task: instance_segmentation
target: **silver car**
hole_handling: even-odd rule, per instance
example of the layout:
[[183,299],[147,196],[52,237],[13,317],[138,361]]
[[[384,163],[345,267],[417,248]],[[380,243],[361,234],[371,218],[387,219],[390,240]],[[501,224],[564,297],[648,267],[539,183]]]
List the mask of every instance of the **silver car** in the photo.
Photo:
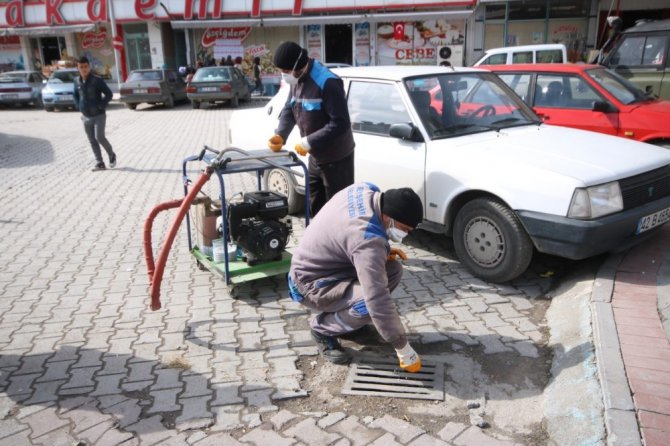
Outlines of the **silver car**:
[[241,71],[235,67],[223,66],[217,66],[213,67],[206,67],[198,69],[189,83],[187,87],[187,95],[192,104],[193,108],[198,109],[202,102],[208,102],[212,104],[219,102],[225,101],[229,102],[232,107],[237,107],[240,100],[249,100],[251,95],[249,85]]
[[39,71],[11,71],[0,74],[0,104],[5,105],[32,104],[41,108],[42,102],[41,91],[46,80]]
[[57,108],[59,109],[76,108],[73,95],[74,91],[74,85],[75,79],[79,74],[77,69],[61,69],[52,73],[45,86],[42,90],[42,101],[47,112],[50,112]]
[[175,102],[186,100],[186,86],[184,82],[175,70],[167,69],[144,69],[142,70],[135,70],[131,72],[125,82],[121,85],[120,94],[120,101],[126,105],[130,109],[135,110],[138,104],[143,103],[155,104],[162,103],[166,108],[170,108],[174,107]]

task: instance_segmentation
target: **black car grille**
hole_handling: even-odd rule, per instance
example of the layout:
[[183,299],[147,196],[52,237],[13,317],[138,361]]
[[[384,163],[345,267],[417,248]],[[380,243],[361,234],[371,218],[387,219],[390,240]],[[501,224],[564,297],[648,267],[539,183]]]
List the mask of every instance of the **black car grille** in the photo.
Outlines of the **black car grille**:
[[670,195],[670,165],[661,168],[631,177],[630,177],[618,181],[622,192],[624,209],[631,209],[653,201],[666,196]]

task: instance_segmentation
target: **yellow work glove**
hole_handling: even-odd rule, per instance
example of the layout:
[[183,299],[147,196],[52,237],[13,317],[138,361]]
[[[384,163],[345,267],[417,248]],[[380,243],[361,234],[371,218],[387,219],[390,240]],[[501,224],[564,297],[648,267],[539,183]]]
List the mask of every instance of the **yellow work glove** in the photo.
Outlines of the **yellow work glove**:
[[281,135],[273,135],[268,141],[268,146],[272,151],[277,152],[281,150],[284,144],[284,141]]
[[422,366],[420,358],[418,354],[414,350],[408,342],[406,346],[400,349],[395,349],[399,360],[400,367],[404,370],[411,373],[415,373],[420,371]]
[[311,147],[307,139],[307,137],[303,137],[300,142],[296,144],[294,148],[295,152],[299,154],[301,156],[306,156],[309,151],[310,151]]
[[389,261],[393,261],[397,260],[397,256],[398,257],[403,260],[407,260],[408,258],[404,251],[398,248],[391,247],[390,252],[389,256],[388,254],[388,259]]

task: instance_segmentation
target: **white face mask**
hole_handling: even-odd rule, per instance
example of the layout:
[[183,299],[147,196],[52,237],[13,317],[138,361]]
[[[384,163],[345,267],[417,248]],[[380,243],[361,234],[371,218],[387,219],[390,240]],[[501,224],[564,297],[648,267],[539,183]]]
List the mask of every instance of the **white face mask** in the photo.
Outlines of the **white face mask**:
[[408,234],[407,232],[395,227],[393,218],[391,219],[389,228],[386,229],[386,233],[390,240],[400,243]]
[[298,79],[291,73],[281,73],[282,79],[285,82],[290,85],[294,85],[297,83]]

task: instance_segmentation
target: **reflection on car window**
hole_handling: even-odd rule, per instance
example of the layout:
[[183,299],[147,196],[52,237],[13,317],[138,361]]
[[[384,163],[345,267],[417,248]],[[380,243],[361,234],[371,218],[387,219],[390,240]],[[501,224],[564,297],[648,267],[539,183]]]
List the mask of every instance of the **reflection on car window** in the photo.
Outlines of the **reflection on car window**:
[[496,54],[490,56],[481,63],[484,64],[497,65],[500,64],[506,64],[507,60],[507,54]]
[[562,50],[538,50],[536,53],[536,63],[563,63]]
[[530,51],[526,52],[514,52],[513,55],[513,62],[514,64],[525,63],[531,63],[533,62],[532,57],[532,53],[533,52]]
[[392,124],[412,122],[395,84],[353,81],[350,87],[348,99],[348,106],[353,130],[362,132],[378,134],[387,136]]
[[162,76],[161,71],[155,70],[150,71],[135,71],[130,74],[127,81],[140,81],[144,80],[151,81],[158,81],[162,80]]
[[664,56],[666,52],[666,44],[667,40],[665,36],[637,36],[633,37],[626,37],[614,54],[611,59],[611,64],[615,66],[637,66],[644,65],[649,66],[662,65],[664,62]]
[[666,42],[667,40],[665,36],[648,36],[645,43],[644,52],[642,56],[642,65],[662,65],[664,61],[664,56],[666,52]]
[[498,73],[499,77],[509,86],[513,89],[516,94],[526,103],[530,103],[529,89],[531,74],[511,73]]
[[576,75],[540,74],[537,77],[534,105],[539,107],[581,109],[590,110],[593,106],[593,102],[602,99],[594,89],[585,81]]
[[641,90],[624,78],[609,70],[602,68],[598,68],[594,69],[586,70],[586,74],[603,87],[607,91],[615,97],[621,102],[625,104],[629,104],[647,99],[647,95]]
[[206,68],[202,68],[197,71],[193,77],[192,82],[213,82],[230,81],[231,77],[230,70],[224,67],[210,67]]
[[73,83],[75,79],[79,72],[73,71],[55,71],[49,79],[48,82],[51,83]]

